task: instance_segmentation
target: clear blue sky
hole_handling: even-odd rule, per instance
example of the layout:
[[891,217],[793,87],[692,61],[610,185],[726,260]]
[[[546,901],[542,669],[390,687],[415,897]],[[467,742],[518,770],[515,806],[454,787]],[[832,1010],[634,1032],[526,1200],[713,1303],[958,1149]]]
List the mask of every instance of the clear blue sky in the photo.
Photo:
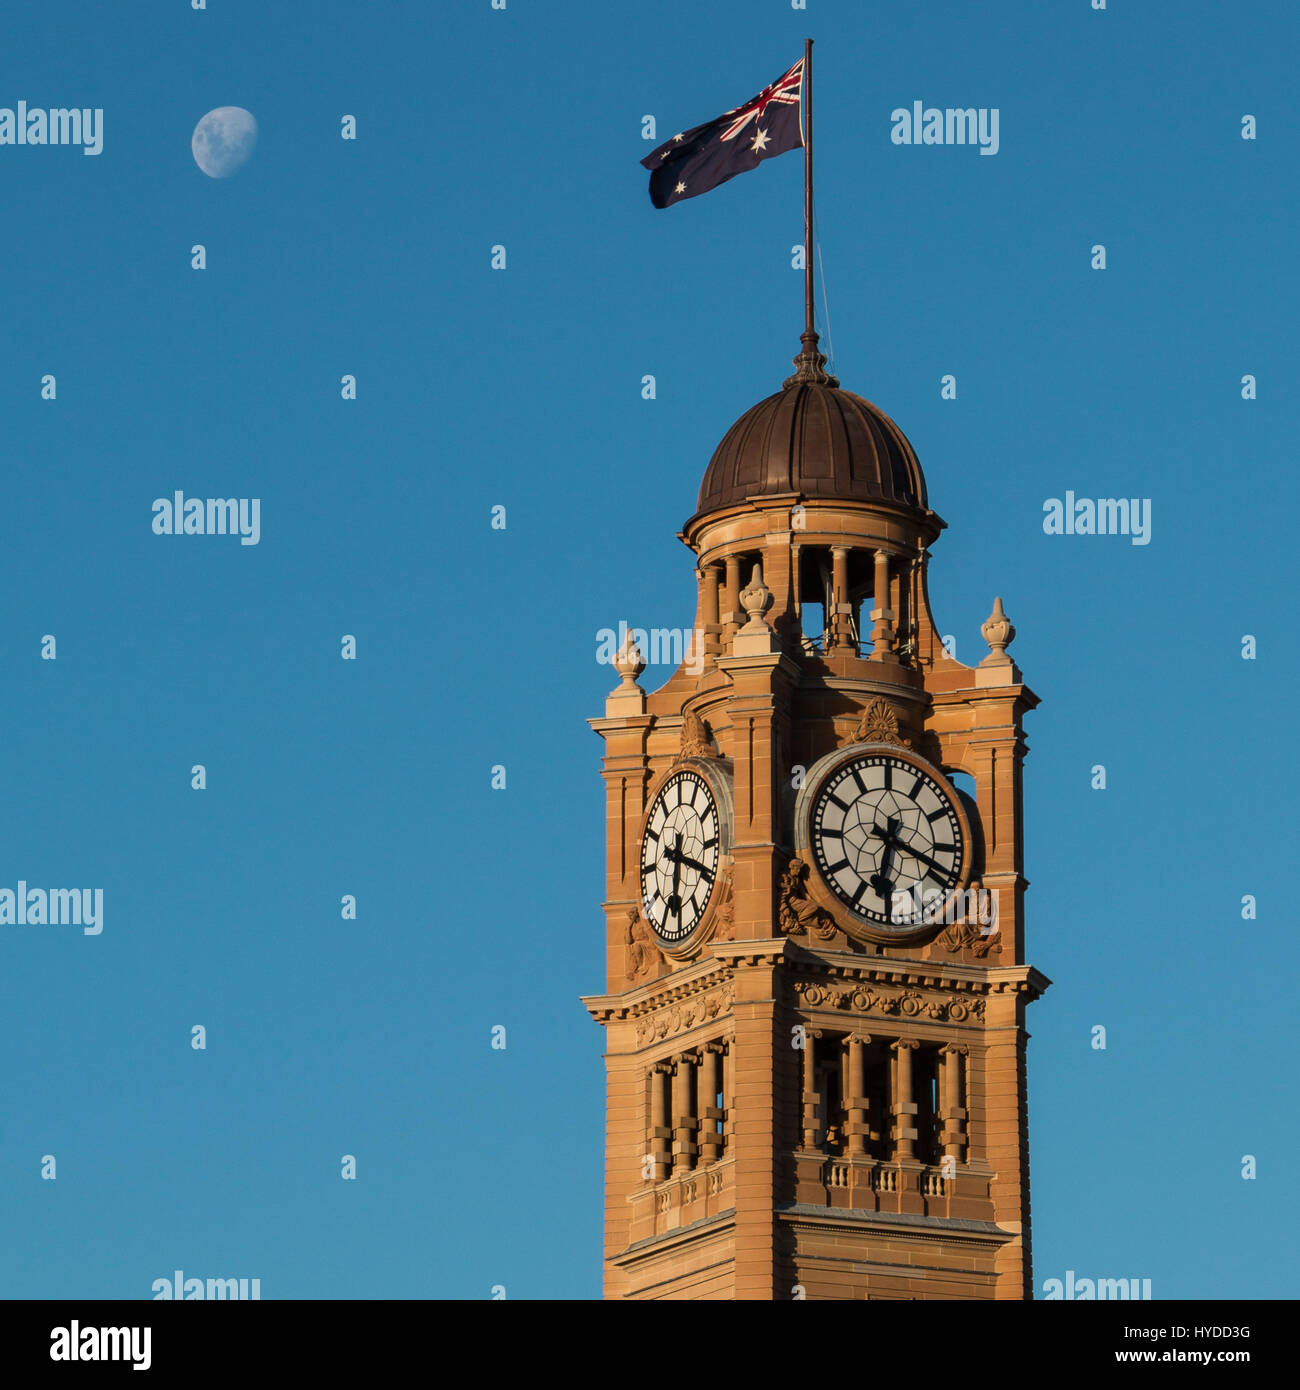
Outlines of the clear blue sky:
[[[0,926],[0,1045],[7,1082],[0,1132],[0,1295],[146,1297],[169,1274],[260,1277],[264,1297],[596,1297],[602,1196],[602,1036],[577,999],[603,987],[601,747],[585,724],[616,680],[594,657],[603,626],[688,626],[694,615],[691,557],[676,539],[712,450],[734,418],[786,376],[800,326],[801,159],[793,153],[665,213],[648,203],[640,120],[654,113],[662,137],[745,101],[816,39],[818,206],[836,371],[909,433],[946,521],[930,574],[936,616],[971,661],[995,592],[1019,630],[1013,652],[1044,704],[1030,719],[1026,796],[1031,960],[1056,982],[1029,1014],[1035,1277],[1151,1277],[1155,1296],[1293,1296],[1294,1017],[1296,268],[1295,4],[1002,4],[718,3],[280,3],[16,6],[7,17],[1,105],[103,107],[104,151],[0,146],[4,581],[0,884],[103,887],[105,929]],[[261,544],[152,534],[151,501],[175,492],[261,498]],[[999,108],[1000,152],[890,144],[890,111],[913,103]],[[1151,498],[1153,541],[1043,535],[1042,503],[1065,494]],[[231,180],[209,180],[189,155],[194,122],[222,104],[248,107],[262,131],[254,158]]]

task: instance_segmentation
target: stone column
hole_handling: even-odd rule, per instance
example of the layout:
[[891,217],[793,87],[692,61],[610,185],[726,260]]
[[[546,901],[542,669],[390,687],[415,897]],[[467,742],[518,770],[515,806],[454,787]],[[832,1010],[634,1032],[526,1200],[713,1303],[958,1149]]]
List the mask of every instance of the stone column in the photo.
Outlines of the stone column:
[[883,659],[891,653],[894,637],[893,621],[895,614],[890,605],[889,553],[882,549],[877,549],[875,553],[874,591],[874,604],[871,614],[873,622],[873,659]]
[[894,1057],[893,1136],[895,1161],[913,1160],[915,1156],[915,1144],[918,1136],[916,1126],[917,1106],[913,1098],[912,1075],[912,1051],[918,1046],[914,1040],[899,1039],[890,1044]]
[[728,646],[735,633],[745,620],[746,616],[741,609],[739,597],[742,586],[740,570],[741,563],[740,557],[732,555],[725,558],[725,578],[721,617],[723,627],[722,640],[724,647]]
[[832,577],[831,610],[826,616],[827,644],[828,649],[846,649],[852,647],[851,624],[851,606],[848,593],[848,547],[834,546],[832,550]]
[[959,1163],[963,1161],[966,1141],[965,1130],[966,1110],[963,1105],[962,1070],[967,1047],[949,1043],[940,1049],[940,1135],[944,1157],[953,1159]]
[[865,1052],[871,1036],[864,1034],[853,1034],[846,1039],[847,1059],[847,1082],[846,1107],[848,1116],[846,1129],[847,1137],[846,1153],[850,1156],[866,1156],[869,1130],[869,1100],[866,1095],[865,1074]]
[[683,1054],[676,1059],[672,1085],[672,1101],[671,1122],[673,1131],[672,1170],[674,1175],[688,1171],[694,1167],[694,1160],[698,1151],[694,1136],[697,1122],[695,1112],[695,1060],[693,1054]]
[[721,567],[715,562],[710,562],[702,567],[702,580],[703,590],[702,613],[706,657],[714,657],[720,650],[720,621],[719,592],[721,577]]
[[654,1181],[659,1181],[667,1177],[671,1160],[671,1143],[672,1133],[669,1123],[669,1089],[672,1066],[671,1062],[661,1062],[650,1069],[650,1120],[647,1150],[652,1160],[652,1176]]
[[815,1040],[820,1036],[819,1030],[805,1029],[802,1073],[803,1149],[813,1151],[820,1151],[822,1146],[822,1134],[820,1108],[820,1097],[816,1082]]
[[699,1142],[702,1165],[713,1163],[721,1156],[722,1138],[720,1130],[721,1112],[717,1105],[717,1097],[719,1093],[719,1069],[723,1047],[722,1043],[709,1043],[702,1048],[698,1084]]

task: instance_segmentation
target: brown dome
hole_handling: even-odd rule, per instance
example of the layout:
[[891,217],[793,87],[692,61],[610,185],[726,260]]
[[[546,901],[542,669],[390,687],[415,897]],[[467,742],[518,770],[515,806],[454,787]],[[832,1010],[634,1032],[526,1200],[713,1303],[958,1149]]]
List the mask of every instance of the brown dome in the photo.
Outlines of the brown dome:
[[915,453],[903,432],[889,417],[865,399],[840,388],[834,378],[822,375],[822,381],[792,376],[782,389],[755,405],[737,420],[717,447],[702,481],[696,516],[764,495],[795,493],[809,499],[839,499],[890,503],[920,510],[928,510],[925,480]]

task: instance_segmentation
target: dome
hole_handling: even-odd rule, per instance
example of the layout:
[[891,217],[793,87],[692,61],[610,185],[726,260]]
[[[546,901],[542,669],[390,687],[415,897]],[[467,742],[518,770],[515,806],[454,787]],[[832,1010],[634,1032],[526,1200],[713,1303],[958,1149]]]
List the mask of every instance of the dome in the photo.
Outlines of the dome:
[[811,351],[795,359],[800,370],[786,381],[782,389],[753,406],[735,422],[716,449],[701,484],[696,517],[750,499],[794,493],[811,500],[833,499],[886,503],[924,511],[929,509],[924,476],[912,446],[895,422],[867,400],[839,387],[838,381],[823,370],[825,358],[815,352],[815,339]]

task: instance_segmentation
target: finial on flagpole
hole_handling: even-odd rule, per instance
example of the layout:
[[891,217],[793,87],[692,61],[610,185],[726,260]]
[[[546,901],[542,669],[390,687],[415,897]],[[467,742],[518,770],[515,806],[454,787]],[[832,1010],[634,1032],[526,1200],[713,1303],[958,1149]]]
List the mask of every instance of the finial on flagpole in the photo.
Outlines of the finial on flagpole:
[[828,358],[818,350],[819,335],[809,328],[801,336],[801,352],[792,360],[797,371],[783,382],[783,389],[799,383],[814,383],[839,388],[839,380],[824,369]]

